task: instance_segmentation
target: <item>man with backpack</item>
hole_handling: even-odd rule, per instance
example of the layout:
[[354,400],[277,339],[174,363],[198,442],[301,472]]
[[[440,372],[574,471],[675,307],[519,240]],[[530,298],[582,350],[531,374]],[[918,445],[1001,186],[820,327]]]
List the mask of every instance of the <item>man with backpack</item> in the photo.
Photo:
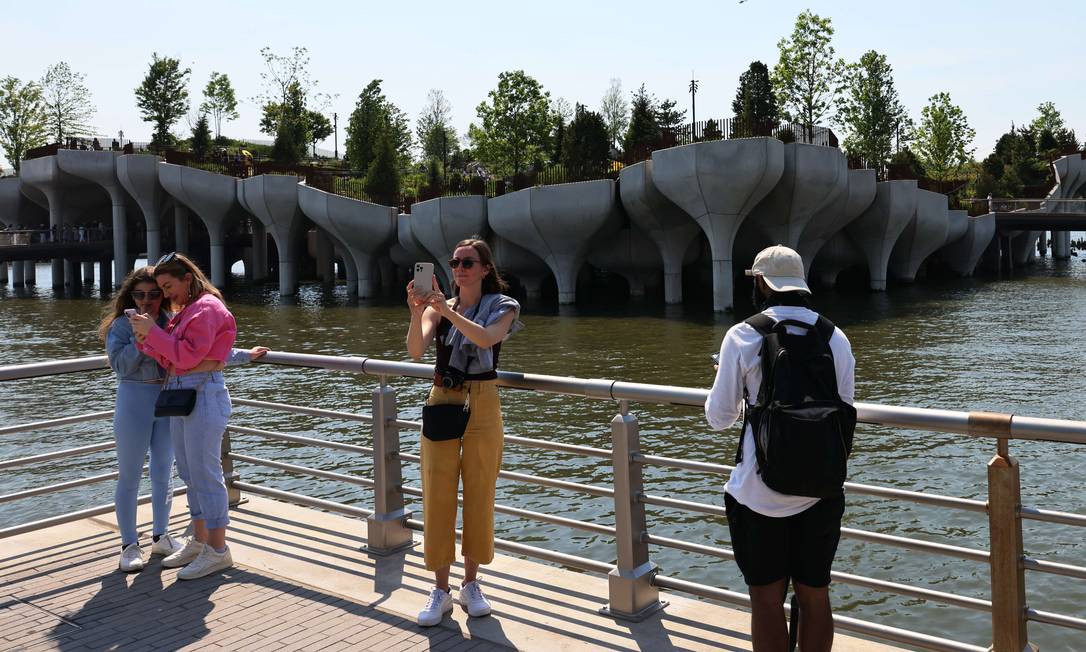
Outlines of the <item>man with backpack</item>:
[[830,651],[834,637],[829,595],[830,571],[840,537],[841,518],[844,510],[843,482],[856,418],[853,402],[855,360],[845,334],[810,308],[802,258],[794,250],[778,245],[760,251],[747,274],[754,277],[754,303],[759,313],[729,329],[721,346],[716,378],[705,405],[706,420],[715,431],[731,427],[742,414],[744,421],[735,467],[725,487],[725,505],[733,550],[752,602],[751,631],[754,652],[781,652],[795,646],[797,633],[793,628],[791,643],[783,606],[790,580],[794,587],[792,622],[798,621],[798,643],[803,652]]

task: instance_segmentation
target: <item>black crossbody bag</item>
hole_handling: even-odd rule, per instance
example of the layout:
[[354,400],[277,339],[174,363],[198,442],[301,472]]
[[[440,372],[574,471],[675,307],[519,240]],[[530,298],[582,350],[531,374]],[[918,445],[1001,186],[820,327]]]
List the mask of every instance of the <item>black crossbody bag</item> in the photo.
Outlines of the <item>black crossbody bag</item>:
[[435,441],[445,441],[455,439],[461,439],[464,435],[471,416],[469,404],[451,404],[427,405],[423,406],[422,423],[422,434],[428,439]]
[[[154,417],[180,417],[190,415],[194,409],[197,398],[197,389],[168,389],[162,388],[156,400],[154,412]],[[162,387],[165,387],[165,380]]]

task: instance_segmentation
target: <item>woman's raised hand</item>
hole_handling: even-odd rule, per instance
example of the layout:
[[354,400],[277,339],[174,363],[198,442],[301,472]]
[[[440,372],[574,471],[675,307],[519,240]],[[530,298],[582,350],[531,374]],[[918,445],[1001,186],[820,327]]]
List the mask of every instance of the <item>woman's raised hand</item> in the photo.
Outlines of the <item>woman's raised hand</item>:
[[149,316],[139,313],[135,313],[128,317],[134,332],[137,337],[141,341],[148,335],[154,322]]
[[428,293],[424,291],[417,291],[414,286],[414,281],[412,278],[407,285],[407,303],[413,316],[421,316],[427,306],[427,297]]
[[267,347],[261,346],[257,346],[249,349],[250,359],[254,361],[258,360],[266,354],[270,349]]

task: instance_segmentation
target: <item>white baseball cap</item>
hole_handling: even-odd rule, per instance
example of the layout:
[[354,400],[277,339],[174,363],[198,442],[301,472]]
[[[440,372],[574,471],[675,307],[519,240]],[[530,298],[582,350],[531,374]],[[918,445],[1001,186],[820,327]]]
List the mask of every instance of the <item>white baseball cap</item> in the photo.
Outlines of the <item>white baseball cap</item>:
[[772,290],[779,292],[801,291],[812,294],[805,280],[804,267],[801,256],[792,249],[779,244],[764,249],[756,255],[751,269],[745,271],[746,276],[761,276]]

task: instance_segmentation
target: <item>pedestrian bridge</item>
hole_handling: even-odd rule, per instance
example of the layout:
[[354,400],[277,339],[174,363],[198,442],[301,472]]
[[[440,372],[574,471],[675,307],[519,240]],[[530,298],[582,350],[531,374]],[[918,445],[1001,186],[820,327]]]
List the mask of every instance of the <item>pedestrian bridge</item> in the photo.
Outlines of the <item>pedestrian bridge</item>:
[[[618,381],[499,372],[502,389],[541,392],[561,400],[614,402],[609,449],[507,434],[506,446],[538,449],[543,454],[597,459],[613,479],[581,484],[556,477],[501,471],[523,491],[540,488],[613,501],[613,521],[590,521],[498,504],[497,513],[593,534],[614,542],[614,552],[601,559],[561,552],[543,538],[495,541],[501,554],[483,576],[496,607],[493,617],[469,621],[458,611],[438,629],[420,630],[411,620],[425,598],[430,580],[416,547],[423,520],[408,505],[422,490],[404,482],[403,466],[420,460],[401,445],[401,432],[421,424],[400,417],[393,380],[432,379],[433,366],[365,358],[272,352],[259,362],[317,369],[376,379],[368,412],[335,410],[234,397],[234,405],[274,419],[285,414],[372,426],[363,445],[268,429],[230,425],[224,438],[223,461],[233,506],[230,538],[238,565],[224,574],[182,584],[155,563],[136,576],[115,572],[117,541],[112,505],[71,505],[73,512],[2,528],[0,561],[5,589],[0,600],[0,645],[18,648],[64,649],[114,646],[137,649],[221,646],[230,649],[555,649],[750,649],[747,615],[732,608],[750,605],[744,592],[684,579],[683,567],[657,568],[651,551],[666,548],[685,551],[709,564],[730,564],[731,549],[656,534],[645,509],[724,519],[723,506],[659,495],[642,471],[662,467],[720,483],[733,467],[706,460],[676,459],[653,454],[641,446],[638,415],[660,405],[698,409],[705,402],[706,390]],[[986,502],[882,485],[846,483],[846,494],[964,512],[988,522],[988,544],[982,548],[846,527],[841,536],[896,550],[965,560],[990,577],[985,597],[932,589],[946,578],[918,577],[907,583],[858,574],[839,558],[834,582],[978,613],[989,621],[990,636],[964,642],[939,631],[915,632],[837,613],[835,650],[885,650],[896,644],[932,650],[1019,652],[1027,644],[1029,628],[1042,626],[1086,631],[1086,617],[1036,610],[1026,599],[1027,572],[1086,579],[1086,568],[1025,555],[1022,539],[1024,519],[1086,528],[1086,515],[1021,505],[1018,462],[1010,455],[1010,442],[1044,441],[1086,446],[1086,422],[857,403],[861,423],[955,435],[993,443],[994,456],[975,459],[988,468]],[[304,466],[250,454],[253,441],[335,450],[344,457],[369,460],[373,471],[365,475]],[[246,468],[270,468],[292,478],[333,480],[358,489],[357,497],[335,501],[246,481]],[[27,392],[60,373],[103,373],[107,359],[100,357],[0,367],[0,382],[28,383]],[[0,469],[36,468],[114,448],[110,440],[0,461]],[[27,500],[114,479],[116,473],[64,480],[0,495],[0,503]],[[4,437],[112,418],[111,410],[0,427]],[[186,520],[177,500],[176,527]]]

